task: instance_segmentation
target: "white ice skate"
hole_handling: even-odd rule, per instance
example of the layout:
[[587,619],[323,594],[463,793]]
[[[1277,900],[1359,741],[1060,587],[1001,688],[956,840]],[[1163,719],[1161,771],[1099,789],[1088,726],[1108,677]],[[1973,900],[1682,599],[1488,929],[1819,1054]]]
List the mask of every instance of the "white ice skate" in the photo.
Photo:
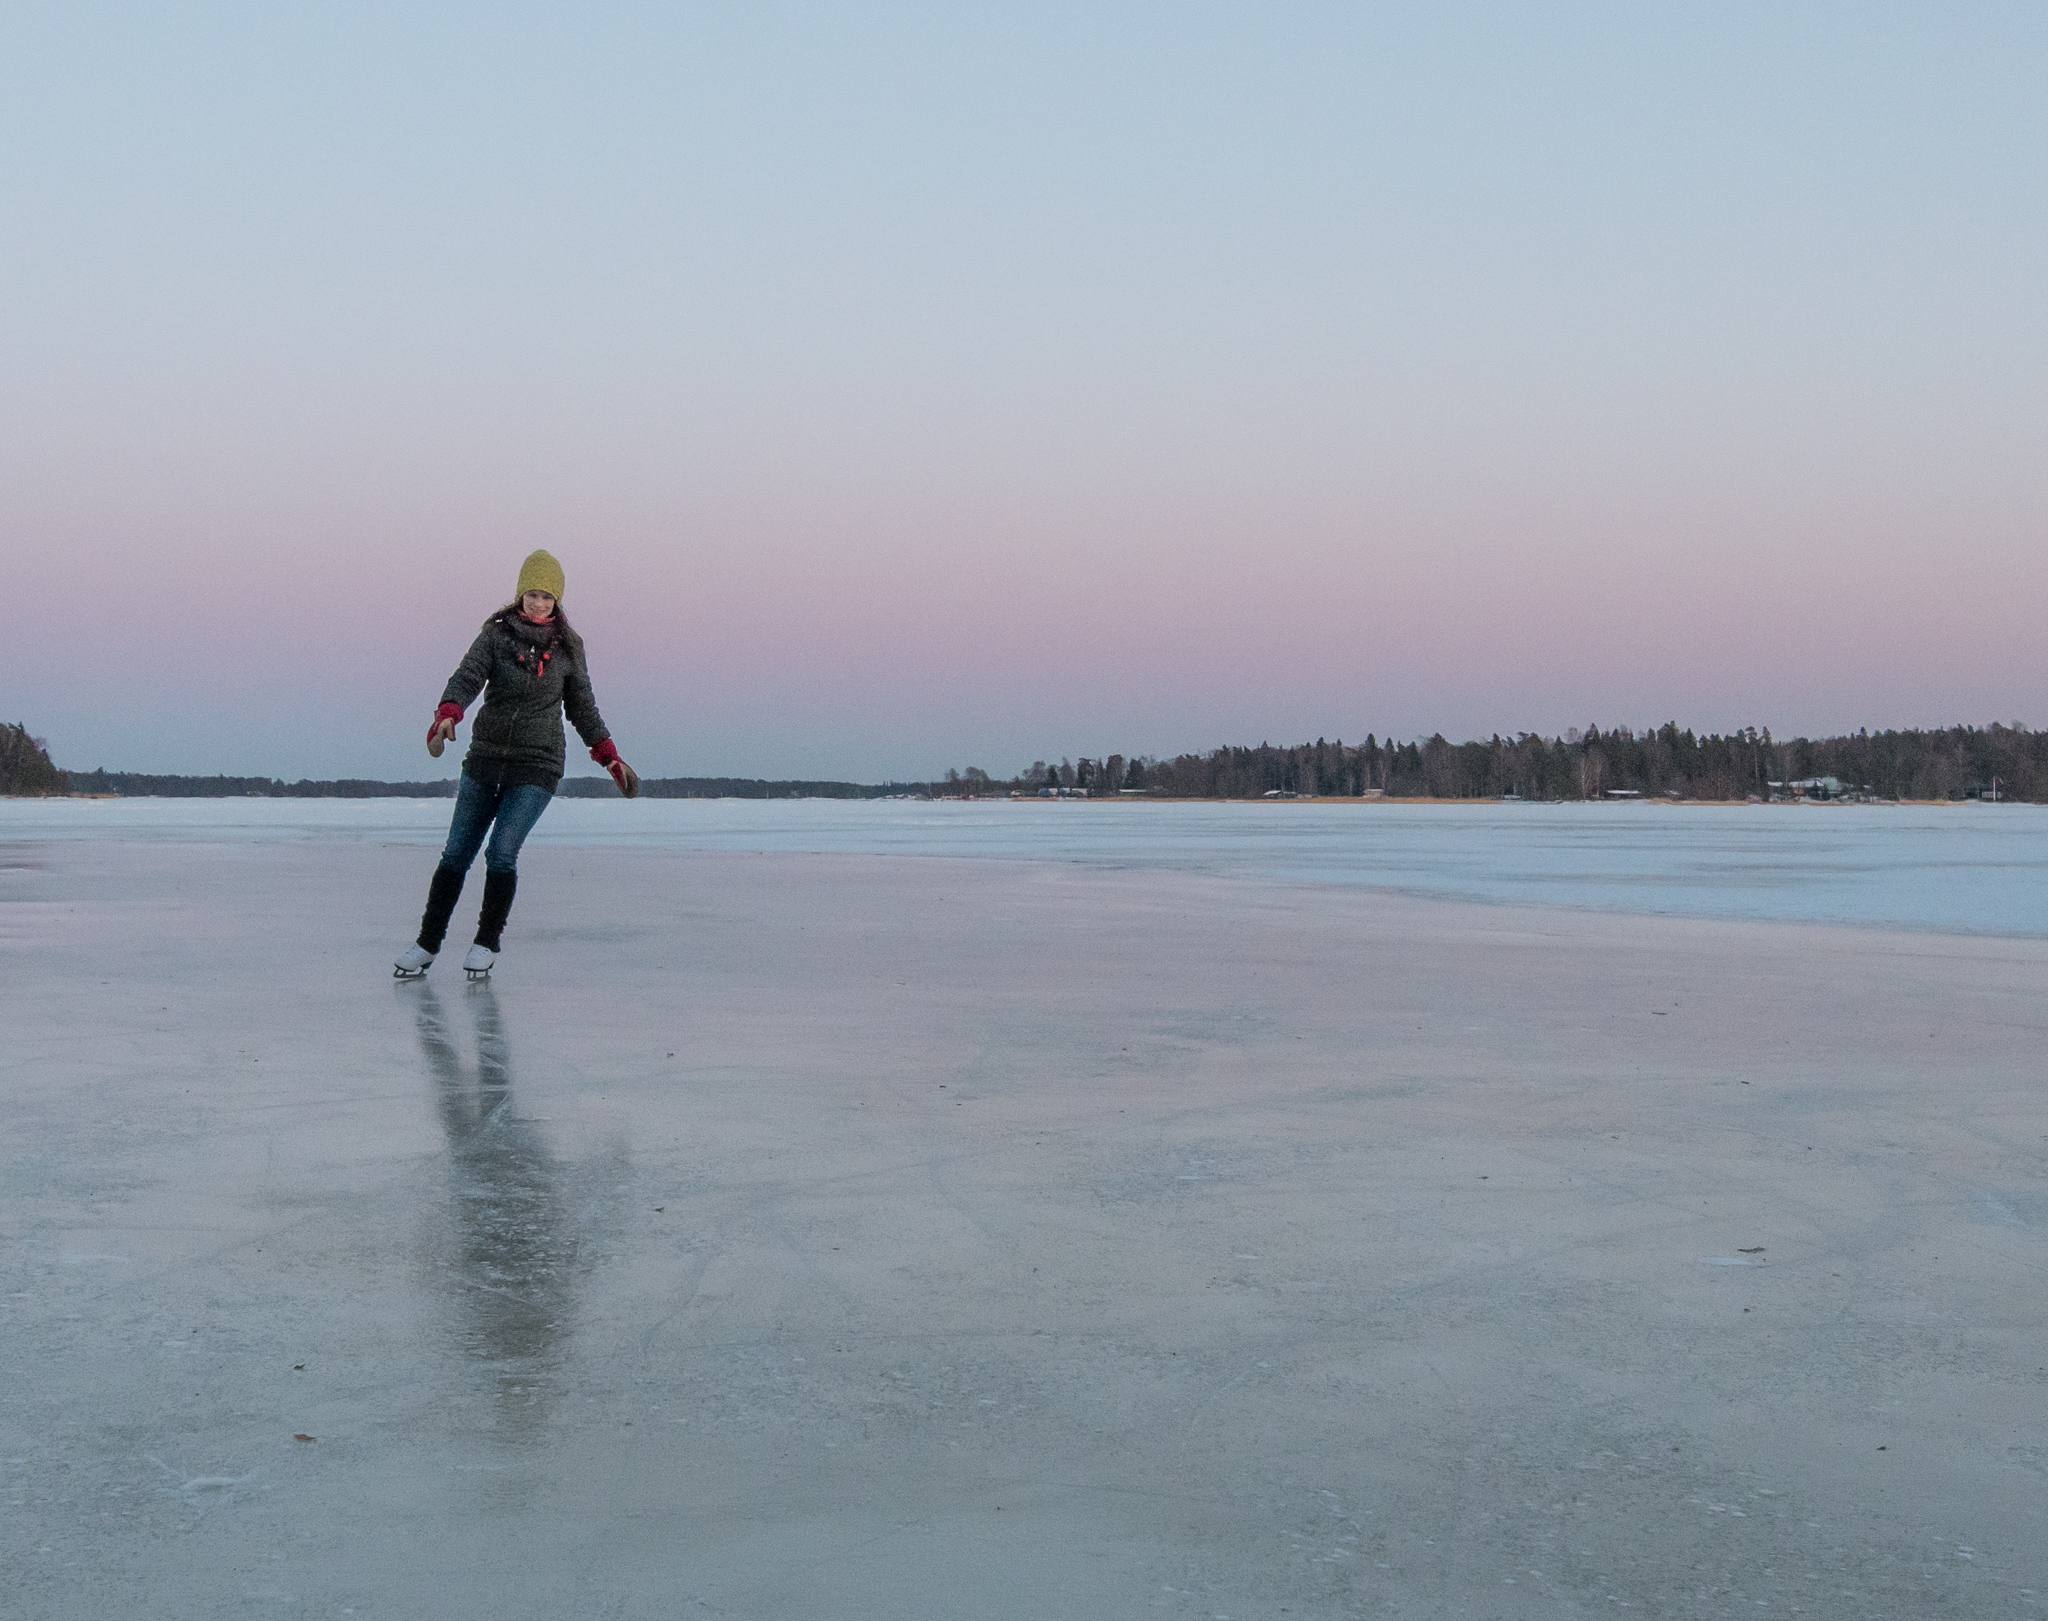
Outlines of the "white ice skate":
[[494,963],[497,953],[479,944],[472,944],[464,958],[463,967],[471,980],[478,980],[488,976]]
[[411,945],[394,960],[394,977],[401,979],[421,978],[436,956],[415,943]]

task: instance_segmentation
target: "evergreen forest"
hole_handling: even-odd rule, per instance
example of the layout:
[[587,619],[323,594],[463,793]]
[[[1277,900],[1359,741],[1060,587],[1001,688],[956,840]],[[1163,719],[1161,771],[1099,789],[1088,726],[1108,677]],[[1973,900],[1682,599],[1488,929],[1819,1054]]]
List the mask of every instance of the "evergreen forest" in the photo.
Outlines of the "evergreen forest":
[[[945,797],[1060,794],[1205,799],[1281,796],[1358,798],[1587,800],[1618,796],[1718,801],[1824,798],[1937,801],[1991,798],[2048,803],[2048,736],[2018,723],[1874,732],[1783,742],[1756,728],[1702,735],[1670,723],[1654,728],[1573,729],[1553,738],[1527,732],[1453,744],[1441,734],[1403,744],[1369,735],[1361,745],[1324,740],[1288,746],[1227,747],[1163,759],[1140,755],[1039,761],[1008,779],[977,768],[947,771],[942,781],[865,784],[839,781],[677,777],[643,779],[643,795],[655,798],[865,798],[911,794]],[[59,770],[43,745],[18,724],[0,726],[0,795],[81,794],[177,797],[452,798],[456,781],[310,780]],[[561,782],[565,797],[607,797],[615,791],[607,776],[576,776]]]
[[1208,799],[1277,795],[1392,798],[1585,800],[1621,796],[1723,801],[1848,797],[1891,800],[1955,800],[1981,797],[2048,802],[2048,736],[2018,724],[1858,733],[1821,739],[1775,740],[1767,728],[1701,735],[1670,723],[1649,730],[1578,728],[1549,739],[1533,732],[1454,744],[1441,735],[1403,744],[1369,735],[1361,745],[1322,740],[1291,746],[1228,747],[1161,760],[1145,757],[1040,761],[1006,782],[977,769],[950,772],[932,791],[942,795],[1069,792]]
[[0,795],[30,795],[61,794],[70,791],[66,773],[52,766],[45,743],[30,736],[24,725],[0,723]]

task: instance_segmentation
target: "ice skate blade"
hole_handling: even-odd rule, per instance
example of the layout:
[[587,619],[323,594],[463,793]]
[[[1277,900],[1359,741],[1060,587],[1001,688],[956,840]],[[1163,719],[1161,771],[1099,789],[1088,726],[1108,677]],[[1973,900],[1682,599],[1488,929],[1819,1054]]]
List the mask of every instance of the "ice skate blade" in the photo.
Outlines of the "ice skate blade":
[[414,970],[410,970],[394,965],[393,972],[393,977],[398,980],[406,981],[425,978],[427,971],[426,965]]
[[465,972],[470,982],[477,982],[486,980],[490,977],[492,970],[491,965],[481,968],[471,968],[465,967]]

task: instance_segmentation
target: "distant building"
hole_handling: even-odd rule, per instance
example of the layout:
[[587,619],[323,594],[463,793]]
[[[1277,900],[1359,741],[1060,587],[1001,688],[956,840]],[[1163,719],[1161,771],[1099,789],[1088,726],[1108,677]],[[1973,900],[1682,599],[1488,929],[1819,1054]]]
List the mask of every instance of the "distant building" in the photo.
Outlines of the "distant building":
[[1833,775],[1788,781],[1774,781],[1767,783],[1771,789],[1788,792],[1794,799],[1829,800],[1843,797],[1844,787],[1840,780]]

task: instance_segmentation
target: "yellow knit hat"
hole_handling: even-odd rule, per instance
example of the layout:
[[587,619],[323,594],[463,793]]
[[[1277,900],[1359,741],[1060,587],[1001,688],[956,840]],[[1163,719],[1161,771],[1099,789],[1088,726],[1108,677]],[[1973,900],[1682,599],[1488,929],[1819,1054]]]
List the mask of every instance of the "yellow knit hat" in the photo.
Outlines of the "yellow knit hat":
[[516,597],[522,600],[527,591],[541,591],[549,594],[559,603],[563,598],[564,576],[561,564],[545,549],[537,549],[526,557],[519,571]]

